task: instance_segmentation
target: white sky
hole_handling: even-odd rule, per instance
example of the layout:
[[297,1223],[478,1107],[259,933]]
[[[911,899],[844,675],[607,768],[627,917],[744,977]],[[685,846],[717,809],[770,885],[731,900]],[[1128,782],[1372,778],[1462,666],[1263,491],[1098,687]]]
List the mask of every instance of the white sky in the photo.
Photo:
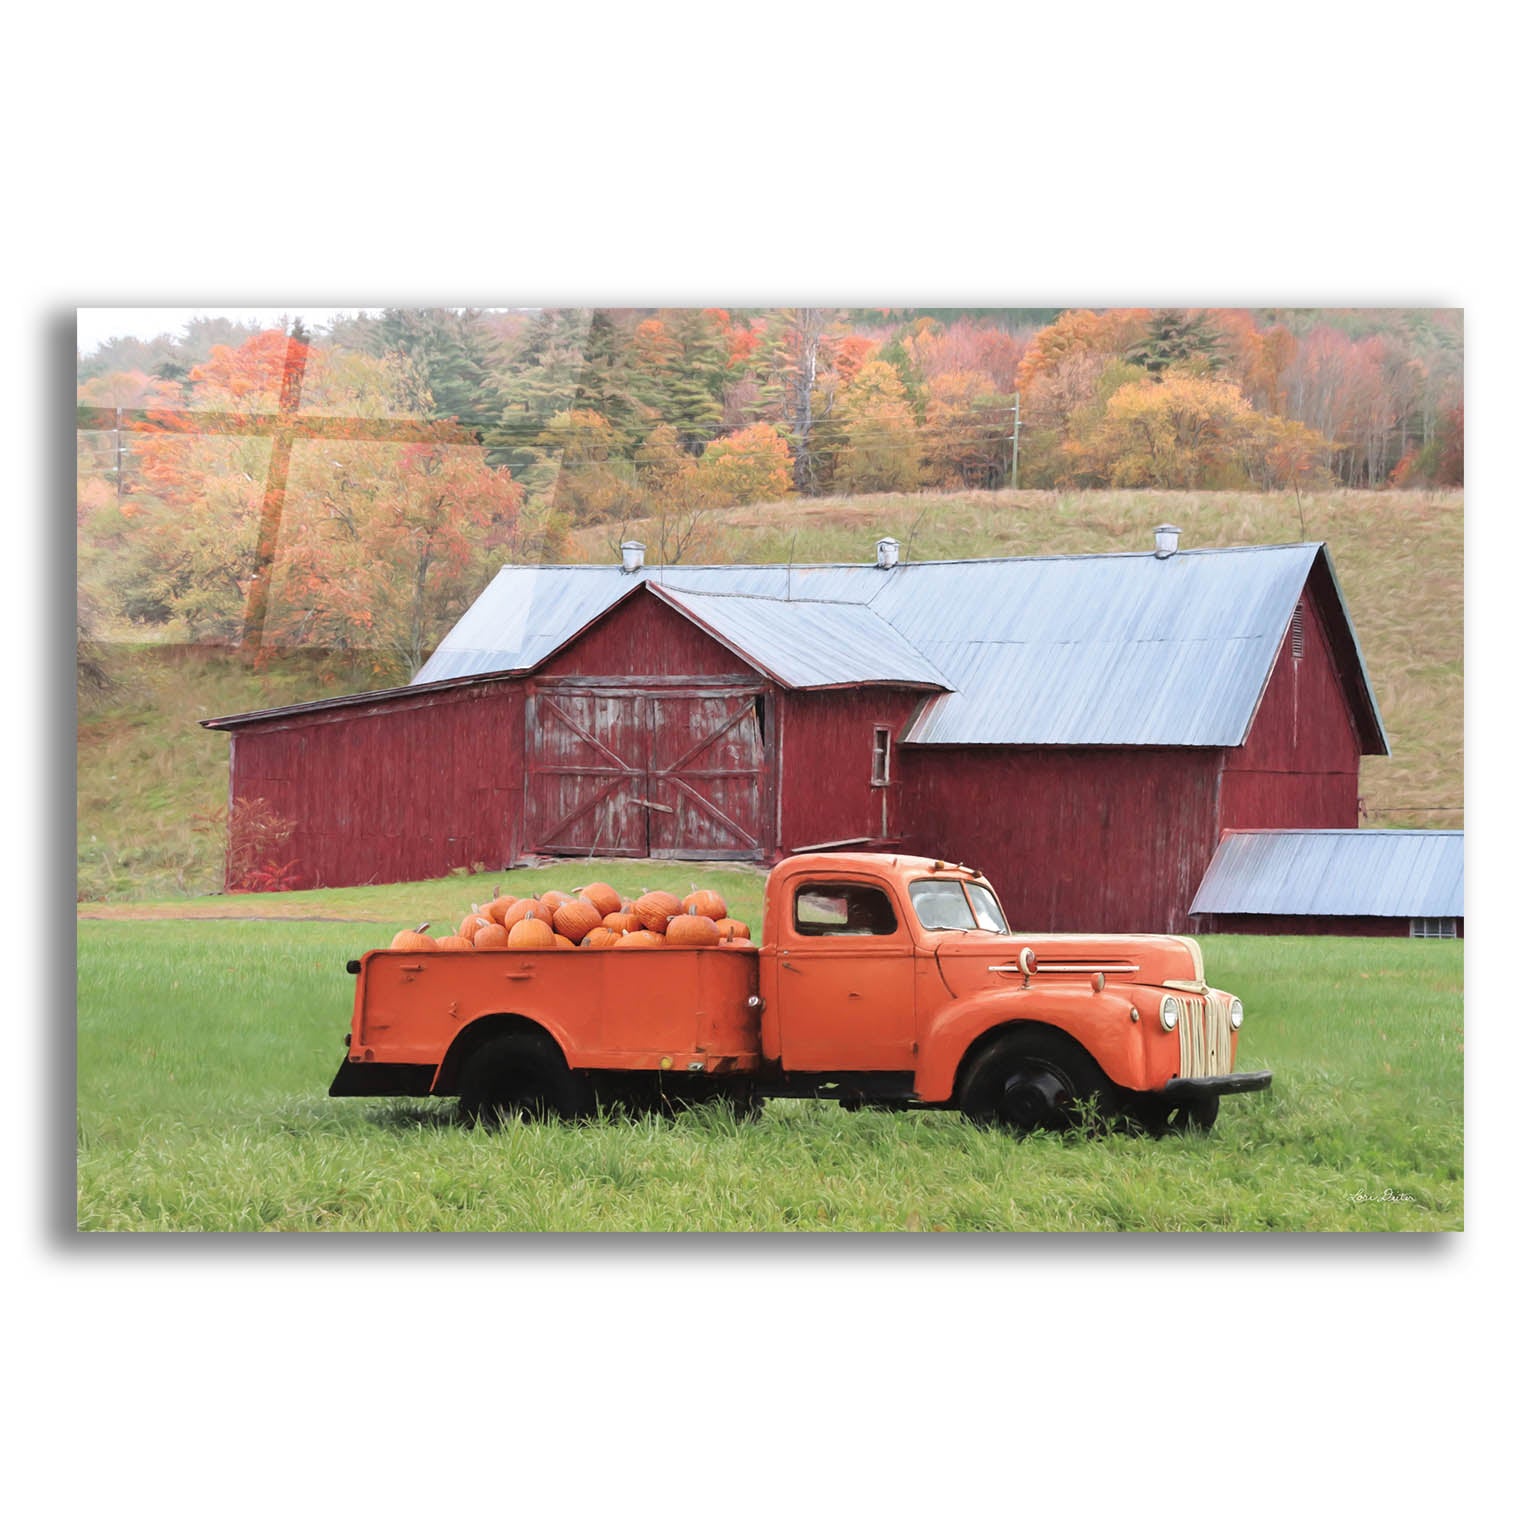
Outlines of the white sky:
[[133,337],[148,341],[164,333],[178,338],[188,323],[198,317],[225,317],[242,324],[254,322],[263,327],[274,326],[283,318],[301,317],[312,326],[322,325],[338,314],[352,314],[370,308],[361,306],[299,304],[273,307],[228,305],[180,307],[77,308],[77,347],[87,355],[112,337]]

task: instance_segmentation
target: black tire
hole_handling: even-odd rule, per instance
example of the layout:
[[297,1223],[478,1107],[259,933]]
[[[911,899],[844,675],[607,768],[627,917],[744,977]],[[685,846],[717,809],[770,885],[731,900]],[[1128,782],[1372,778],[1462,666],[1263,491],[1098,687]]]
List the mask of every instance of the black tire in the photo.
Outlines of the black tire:
[[1191,1130],[1206,1132],[1212,1128],[1217,1119],[1220,1097],[1211,1096],[1192,1101],[1172,1102],[1158,1095],[1134,1095],[1127,1099],[1126,1109],[1131,1122],[1137,1130],[1155,1138]]
[[1019,1135],[1041,1129],[1060,1131],[1080,1126],[1092,1131],[1102,1128],[1112,1105],[1111,1084],[1087,1052],[1067,1037],[1050,1029],[1030,1027],[1011,1032],[985,1048],[964,1072],[955,1101],[963,1115],[981,1126],[1002,1128]]
[[558,1047],[548,1038],[531,1034],[499,1037],[477,1048],[466,1062],[461,1078],[460,1111],[468,1120],[494,1127],[511,1120],[574,1118],[593,1111],[594,1097],[585,1079],[569,1069]]

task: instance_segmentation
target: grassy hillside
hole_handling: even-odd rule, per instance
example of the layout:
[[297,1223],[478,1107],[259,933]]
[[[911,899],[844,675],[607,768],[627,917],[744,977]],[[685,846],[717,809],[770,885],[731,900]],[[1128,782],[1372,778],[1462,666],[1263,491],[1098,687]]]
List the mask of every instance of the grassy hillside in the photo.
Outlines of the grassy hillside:
[[[897,536],[908,560],[1147,549],[1158,523],[1178,524],[1185,547],[1326,540],[1338,573],[1388,728],[1393,758],[1364,760],[1362,787],[1371,826],[1462,827],[1463,823],[1463,494],[1411,492],[1293,494],[1027,491],[1023,492],[887,495],[791,502],[726,511],[701,523],[685,561],[777,562],[870,561],[880,535]],[[196,726],[199,718],[405,681],[367,668],[295,659],[257,671],[233,656],[140,646],[110,650],[106,661],[118,684],[110,699],[81,701],[78,768],[78,888],[81,898],[115,900],[217,891],[222,869],[217,819],[226,801],[228,738]],[[622,532],[601,528],[577,532],[577,560],[613,560]],[[657,559],[657,536],[633,529],[625,533],[648,540]]]

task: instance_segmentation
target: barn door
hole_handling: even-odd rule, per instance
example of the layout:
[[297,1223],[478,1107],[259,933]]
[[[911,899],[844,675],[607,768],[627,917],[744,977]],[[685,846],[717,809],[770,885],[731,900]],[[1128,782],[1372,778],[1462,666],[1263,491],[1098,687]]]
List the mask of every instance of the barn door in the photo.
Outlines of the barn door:
[[763,824],[767,798],[767,698],[752,692],[635,692],[618,689],[541,688],[528,697],[526,723],[526,828],[529,848],[546,853],[670,859],[760,859],[768,849]]
[[527,835],[532,849],[557,854],[645,857],[648,853],[647,790],[650,732],[650,703],[645,697],[574,690],[537,690],[526,701]]
[[758,859],[766,852],[763,822],[766,787],[766,696],[736,692],[707,694],[658,694],[652,698],[652,736],[648,804],[650,854],[659,859]]

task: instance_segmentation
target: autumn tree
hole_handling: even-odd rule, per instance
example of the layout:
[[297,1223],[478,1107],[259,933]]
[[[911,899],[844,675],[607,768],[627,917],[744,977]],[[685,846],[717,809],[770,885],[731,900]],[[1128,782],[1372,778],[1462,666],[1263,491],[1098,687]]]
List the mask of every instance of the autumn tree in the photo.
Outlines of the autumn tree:
[[693,497],[706,507],[723,507],[773,501],[789,496],[793,490],[793,457],[784,437],[768,424],[753,424],[707,445],[701,456],[692,480]]
[[925,484],[961,487],[998,486],[1009,474],[1013,417],[1012,401],[1001,393],[989,376],[979,371],[955,371],[938,375],[930,381],[923,432]]
[[1224,378],[1172,373],[1163,379],[1145,378],[1122,386],[1112,395],[1097,433],[1084,447],[1082,458],[1090,472],[1105,485],[1192,490],[1219,482],[1236,473],[1257,416],[1234,383]]
[[921,482],[921,439],[906,393],[894,368],[878,358],[863,365],[839,400],[836,419],[839,441],[835,452],[834,485],[842,492],[914,490]]

